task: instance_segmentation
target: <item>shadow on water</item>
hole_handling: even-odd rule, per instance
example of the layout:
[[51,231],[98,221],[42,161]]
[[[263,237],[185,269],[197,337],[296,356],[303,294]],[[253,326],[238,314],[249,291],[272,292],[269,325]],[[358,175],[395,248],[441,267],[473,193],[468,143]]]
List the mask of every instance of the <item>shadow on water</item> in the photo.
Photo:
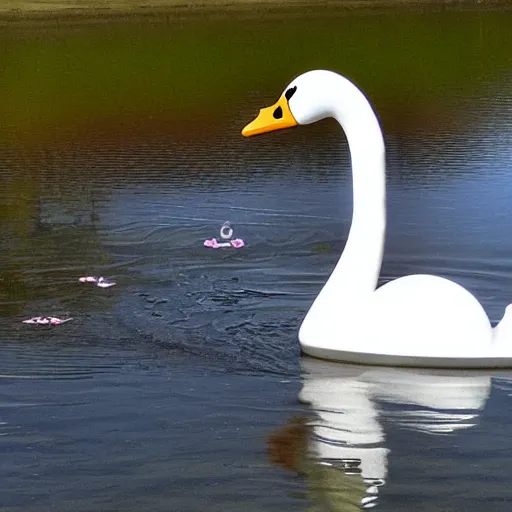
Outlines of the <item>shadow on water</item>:
[[[338,127],[330,121],[245,141],[239,131],[257,110],[273,101],[294,75],[308,68],[329,67],[354,78],[372,100],[384,128],[388,151],[388,230],[381,282],[412,272],[431,272],[450,277],[473,291],[496,321],[511,300],[510,173],[512,166],[511,11],[439,9],[319,12],[308,7],[285,19],[262,15],[114,21],[77,25],[7,26],[0,35],[0,384],[1,469],[5,474],[0,490],[6,510],[199,510],[240,510],[240,495],[253,510],[352,510],[364,501],[392,511],[409,506],[464,509],[446,482],[477,506],[492,507],[507,463],[497,451],[508,444],[498,426],[507,422],[508,380],[479,375],[452,376],[328,365],[303,360],[303,380],[296,333],[301,320],[345,246],[352,206],[348,151]],[[239,250],[208,250],[202,246],[228,219],[248,246]],[[294,472],[287,473],[264,462],[265,436],[288,417],[307,413],[269,441],[273,461]],[[70,323],[53,328],[23,325],[22,318],[49,314],[74,317]],[[108,276],[118,284],[108,290],[77,282],[80,275]],[[482,478],[493,478],[496,486],[470,488]]]

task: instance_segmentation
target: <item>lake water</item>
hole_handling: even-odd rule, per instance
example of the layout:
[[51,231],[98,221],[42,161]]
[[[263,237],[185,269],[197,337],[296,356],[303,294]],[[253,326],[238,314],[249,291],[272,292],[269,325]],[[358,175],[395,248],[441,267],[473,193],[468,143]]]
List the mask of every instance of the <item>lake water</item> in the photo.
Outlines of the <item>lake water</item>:
[[[512,51],[511,10],[447,7],[358,10],[302,8],[280,12],[240,12],[100,20],[84,25],[68,22],[6,23],[0,35],[0,453],[0,511],[12,511],[232,511],[351,511],[374,506],[383,511],[503,511],[510,507],[512,373],[442,372],[349,366],[301,358],[297,338],[299,324],[344,248],[351,214],[351,186],[346,142],[332,121],[246,140],[239,132],[258,110],[274,101],[296,73],[324,66],[353,78],[369,95],[385,130],[388,164],[388,229],[382,281],[413,272],[431,272],[451,278],[475,292],[495,323],[512,300]],[[248,246],[239,250],[208,250],[201,245],[228,219]],[[56,327],[24,325],[21,320],[38,315],[72,316],[74,320]],[[108,290],[77,282],[82,275],[107,276],[118,283]]]

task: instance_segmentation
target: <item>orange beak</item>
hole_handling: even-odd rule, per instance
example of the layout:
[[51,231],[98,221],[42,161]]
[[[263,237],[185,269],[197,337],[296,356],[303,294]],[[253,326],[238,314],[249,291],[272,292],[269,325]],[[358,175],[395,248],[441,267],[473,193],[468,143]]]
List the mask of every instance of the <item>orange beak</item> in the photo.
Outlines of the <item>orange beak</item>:
[[283,94],[273,106],[261,109],[257,117],[252,122],[245,126],[241,132],[243,136],[247,137],[281,129],[297,126],[298,124],[294,118],[290,110],[287,100]]

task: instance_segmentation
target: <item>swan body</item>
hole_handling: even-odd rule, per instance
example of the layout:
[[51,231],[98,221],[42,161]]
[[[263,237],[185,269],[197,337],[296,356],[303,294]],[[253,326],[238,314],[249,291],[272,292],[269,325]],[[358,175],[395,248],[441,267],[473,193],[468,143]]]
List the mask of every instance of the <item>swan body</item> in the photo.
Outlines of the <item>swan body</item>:
[[508,307],[501,322],[493,329],[484,308],[471,293],[454,282],[438,276],[424,274],[401,277],[377,288],[382,261],[386,226],[385,148],[378,120],[364,94],[349,80],[331,71],[317,70],[302,74],[290,83],[275,105],[261,110],[257,118],[243,129],[242,135],[249,136],[289,127],[309,124],[328,117],[334,117],[344,130],[350,149],[354,195],[352,221],[345,248],[335,268],[305,317],[299,331],[299,340],[303,352],[312,356],[333,360],[382,365],[475,368],[496,367],[512,367],[512,307]]

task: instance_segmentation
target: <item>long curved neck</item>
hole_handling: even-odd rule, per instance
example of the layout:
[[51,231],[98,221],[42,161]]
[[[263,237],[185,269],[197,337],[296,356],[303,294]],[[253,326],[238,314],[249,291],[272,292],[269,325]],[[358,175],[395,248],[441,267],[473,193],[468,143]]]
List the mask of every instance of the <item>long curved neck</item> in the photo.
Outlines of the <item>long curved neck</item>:
[[375,291],[380,273],[384,246],[386,222],[385,147],[379,123],[369,103],[362,93],[350,82],[343,79],[330,95],[329,101],[332,115],[341,125],[346,135],[350,149],[353,185],[353,213],[350,231],[344,250],[336,266],[318,298],[322,303],[322,294],[331,303],[333,298],[338,302],[344,298],[351,300],[362,298]]
[[381,130],[375,114],[364,96],[356,90],[360,96],[355,99],[349,112],[335,112],[335,117],[344,129],[350,149],[353,186],[353,211],[351,227],[344,251],[331,277],[337,281],[337,286],[342,286],[350,293],[370,293],[375,291],[380,273],[384,247],[386,224],[386,199],[385,148]]

